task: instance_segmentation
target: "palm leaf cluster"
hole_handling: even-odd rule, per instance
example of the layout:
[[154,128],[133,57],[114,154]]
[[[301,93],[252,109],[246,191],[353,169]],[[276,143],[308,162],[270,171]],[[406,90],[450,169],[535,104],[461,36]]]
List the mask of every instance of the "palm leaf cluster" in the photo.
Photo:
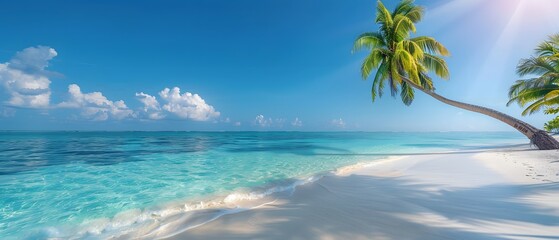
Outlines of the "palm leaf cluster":
[[544,124],[544,129],[549,132],[559,133],[559,116],[557,117],[556,117],[550,121]]
[[401,99],[406,105],[410,105],[414,98],[414,88],[408,81],[428,91],[434,91],[433,80],[427,75],[430,71],[434,72],[437,76],[447,79],[449,75],[449,71],[445,61],[441,56],[448,56],[449,52],[444,46],[433,38],[424,36],[410,37],[416,30],[415,25],[423,18],[424,8],[415,5],[413,0],[402,0],[391,13],[382,2],[378,0],[376,21],[379,25],[378,31],[361,34],[355,41],[353,51],[367,49],[371,51],[362,63],[361,71],[363,79],[367,79],[374,70],[375,72],[371,92],[373,102],[378,97],[382,97],[384,88],[387,84],[393,97],[400,91]]
[[515,102],[523,107],[528,105],[522,113],[524,115],[535,113],[539,111],[543,108],[552,108],[545,112],[552,113],[553,111],[552,107],[559,104],[559,34],[551,35],[548,40],[541,43],[535,50],[535,55],[529,58],[521,60],[517,67],[517,73],[521,76],[535,76],[535,77],[516,81],[511,87],[509,91],[509,95],[510,101],[506,104],[509,105]]

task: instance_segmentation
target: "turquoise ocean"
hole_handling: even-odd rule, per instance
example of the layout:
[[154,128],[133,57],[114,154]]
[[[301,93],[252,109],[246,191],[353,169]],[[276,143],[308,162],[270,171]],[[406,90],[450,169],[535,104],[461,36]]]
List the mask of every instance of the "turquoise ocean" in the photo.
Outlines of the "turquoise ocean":
[[349,165],[378,161],[393,155],[418,154],[463,151],[482,151],[488,149],[529,143],[527,139],[519,133],[509,132],[441,132],[419,133],[379,132],[0,132],[0,239],[45,239],[52,238],[75,239],[103,239],[140,228],[157,231],[153,223],[170,216],[191,215],[198,212],[206,213],[205,218],[192,217],[193,226],[242,209],[236,202],[256,200],[270,194],[293,190],[296,185],[311,181],[318,176]]

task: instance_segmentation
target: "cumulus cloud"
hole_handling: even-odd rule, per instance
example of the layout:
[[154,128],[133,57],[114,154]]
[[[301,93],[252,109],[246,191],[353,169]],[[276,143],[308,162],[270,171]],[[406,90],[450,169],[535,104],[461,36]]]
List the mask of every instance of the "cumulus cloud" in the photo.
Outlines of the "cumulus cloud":
[[17,107],[40,108],[45,108],[49,106],[51,93],[50,88],[49,72],[45,70],[48,66],[48,62],[58,54],[53,48],[42,46],[37,47],[29,47],[19,52],[8,62],[0,65],[0,83],[3,85],[10,97],[6,104]]
[[303,124],[301,120],[297,117],[291,122],[291,124],[292,126],[297,127],[301,127]]
[[144,104],[143,113],[147,115],[151,119],[161,119],[165,117],[169,114],[172,114],[183,119],[189,119],[197,121],[205,121],[217,118],[220,116],[220,112],[216,111],[213,106],[209,105],[205,101],[200,95],[187,92],[181,94],[180,89],[181,88],[175,87],[171,89],[166,88],[159,92],[159,95],[163,104],[162,107],[156,97],[142,92],[136,94],[137,99]]
[[82,110],[82,115],[91,119],[101,121],[108,120],[109,118],[116,119],[123,119],[129,117],[134,117],[134,112],[128,108],[123,100],[115,101],[108,100],[101,92],[83,93],[77,84],[72,84],[68,86],[69,100],[61,103],[57,106],[64,108],[77,108]]
[[150,119],[155,120],[164,119],[165,115],[161,110],[161,109],[160,105],[155,96],[152,96],[148,94],[142,92],[140,93],[136,93],[137,100],[138,99],[144,106],[142,112],[140,113],[146,116],[146,117]]
[[173,113],[181,118],[194,120],[199,121],[205,121],[217,117],[219,117],[220,113],[216,111],[211,105],[206,104],[205,100],[201,98],[198,94],[193,94],[189,92],[186,92],[182,94],[180,92],[180,88],[175,87],[172,89],[166,88],[159,93],[160,97],[167,102],[162,108],[168,112]]
[[16,53],[16,54],[9,62],[9,68],[16,69],[29,74],[38,74],[47,75],[50,73],[45,70],[50,60],[58,55],[55,49],[49,47],[43,46],[38,46],[36,47],[30,47]]
[[282,128],[285,123],[285,119],[281,118],[277,118],[273,119],[268,117],[267,119],[264,115],[261,114],[256,116],[253,122],[256,125],[264,128],[269,127],[277,127]]
[[270,118],[266,119],[263,115],[257,115],[255,118],[254,122],[255,124],[260,126],[261,127],[267,127],[271,125],[273,120]]
[[[143,109],[136,112],[129,109],[123,101],[112,101],[108,99],[100,92],[83,93],[77,84],[71,84],[68,88],[68,100],[52,106],[56,107],[80,109],[83,116],[96,120],[121,119],[132,117],[140,117],[157,120],[173,115],[180,118],[198,121],[205,121],[219,118],[220,114],[199,95],[188,92],[181,93],[178,87],[163,89],[159,94],[160,101],[154,96],[141,92],[134,95],[143,105]],[[3,86],[8,95],[7,99],[1,99],[11,110],[0,110],[0,117],[12,116],[14,107],[36,108],[45,109],[50,107],[50,101],[51,93],[49,76],[57,75],[57,73],[46,71],[50,60],[57,56],[55,49],[43,46],[27,48],[15,54],[8,62],[0,63],[0,86]],[[226,117],[225,122],[232,121]]]
[[340,119],[334,119],[331,121],[331,125],[336,126],[334,127],[345,128],[346,124],[342,118],[338,118]]

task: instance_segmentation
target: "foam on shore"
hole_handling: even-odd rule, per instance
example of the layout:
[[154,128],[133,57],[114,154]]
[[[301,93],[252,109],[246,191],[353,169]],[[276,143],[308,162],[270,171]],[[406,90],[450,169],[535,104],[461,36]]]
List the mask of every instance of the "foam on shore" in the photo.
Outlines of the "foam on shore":
[[219,195],[195,201],[177,201],[163,205],[145,209],[133,209],[121,212],[111,218],[102,218],[89,220],[78,226],[64,226],[50,227],[32,232],[26,237],[30,239],[39,238],[91,239],[165,238],[170,237],[211,222],[223,216],[258,208],[275,202],[277,198],[290,197],[298,187],[317,181],[325,176],[345,175],[360,169],[372,167],[379,164],[404,158],[403,156],[393,156],[366,162],[361,162],[336,169],[332,171],[319,173],[312,176],[299,179],[285,181],[253,189],[243,189],[224,195]]
[[[309,177],[285,181],[254,189],[242,189],[225,195],[211,197],[197,201],[192,201],[175,202],[160,206],[143,210],[135,209],[122,212],[111,218],[96,219],[88,221],[77,227],[64,227],[48,228],[31,234],[28,238],[102,239],[139,239],[182,238],[186,236],[190,239],[196,236],[202,238],[215,236],[206,231],[216,225],[222,227],[223,222],[222,217],[231,216],[235,223],[228,222],[227,227],[240,227],[247,219],[240,213],[247,212],[258,212],[264,208],[281,206],[283,204],[300,201],[301,197],[290,199],[298,188],[303,188],[299,194],[309,198],[309,194],[316,192],[317,183],[322,188],[328,188],[333,179],[340,179],[354,174],[363,176],[394,177],[426,175],[415,180],[418,184],[443,182],[455,187],[465,187],[477,184],[488,184],[497,180],[507,182],[495,175],[495,169],[489,170],[503,163],[497,160],[501,154],[510,155],[507,149],[500,152],[474,153],[450,153],[427,155],[423,154],[416,156],[394,156],[367,162],[362,162],[339,168],[333,171],[320,173]],[[536,155],[522,151],[517,154],[529,160]],[[430,215],[436,216],[435,220],[424,214],[422,218],[441,223],[440,215]],[[417,220],[417,216],[401,213],[399,217]],[[485,159],[483,166],[473,161],[474,157]],[[347,182],[339,190],[354,190]],[[340,202],[336,202],[326,208],[345,208],[339,206]],[[361,221],[360,216],[350,217],[348,221]],[[363,183],[352,181],[352,185],[366,187]],[[508,172],[515,168],[510,163],[505,168]],[[358,192],[351,196],[357,199],[363,196]],[[549,153],[539,153],[539,157],[543,156],[550,157]],[[256,221],[266,222],[271,219],[264,218]],[[392,229],[392,233],[398,236],[397,229]],[[311,221],[324,221],[324,219],[311,219]],[[324,204],[311,201],[311,204]],[[518,147],[512,151],[522,150]],[[455,172],[452,176],[445,174]],[[453,158],[458,160],[449,163]],[[392,188],[386,191],[397,191]],[[283,230],[289,232],[291,228]],[[370,211],[364,208],[364,212]],[[394,224],[387,222],[382,224]]]
[[[559,231],[559,204],[556,200],[559,196],[559,163],[556,150],[546,151],[534,151],[525,146],[515,151],[501,150],[484,153],[461,153],[414,156],[394,161],[386,161],[376,164],[363,164],[364,168],[357,168],[349,174],[343,168],[340,175],[327,175],[313,183],[300,186],[291,197],[248,211],[223,216],[213,221],[176,235],[166,235],[171,239],[372,239],[543,239],[556,238]],[[554,174],[544,175],[552,169]],[[494,168],[502,164],[498,171]],[[538,174],[545,176],[537,179]]]

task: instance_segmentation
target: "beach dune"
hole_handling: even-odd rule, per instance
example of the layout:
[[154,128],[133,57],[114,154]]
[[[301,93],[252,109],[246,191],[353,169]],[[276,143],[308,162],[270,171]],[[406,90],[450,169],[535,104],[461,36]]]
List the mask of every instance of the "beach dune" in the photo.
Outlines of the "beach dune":
[[184,231],[173,230],[174,234],[165,238],[172,239],[559,239],[559,155],[557,151],[535,151],[526,146],[513,149],[495,150],[479,153],[459,153],[413,156],[386,160],[361,168],[350,169],[326,176],[312,183],[297,187],[291,196],[282,197],[254,209],[226,215],[203,225]]

